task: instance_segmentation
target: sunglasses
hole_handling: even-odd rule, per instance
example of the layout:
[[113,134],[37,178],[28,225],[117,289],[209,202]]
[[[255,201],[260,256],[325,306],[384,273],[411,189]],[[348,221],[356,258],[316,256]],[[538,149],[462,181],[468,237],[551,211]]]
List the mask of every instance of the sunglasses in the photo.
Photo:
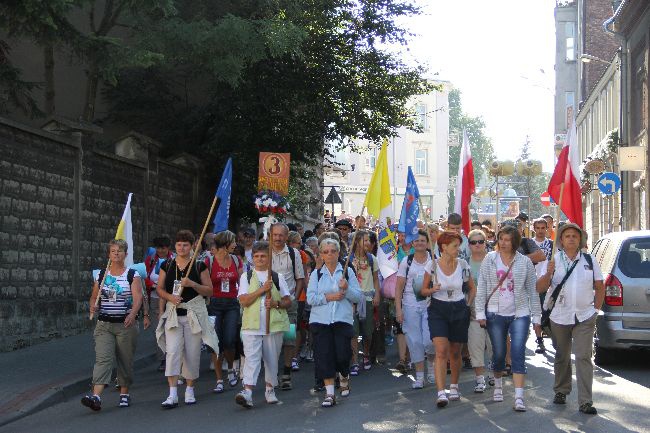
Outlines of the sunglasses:
[[485,244],[485,240],[472,240],[468,243],[472,245],[477,245],[477,244],[481,245]]

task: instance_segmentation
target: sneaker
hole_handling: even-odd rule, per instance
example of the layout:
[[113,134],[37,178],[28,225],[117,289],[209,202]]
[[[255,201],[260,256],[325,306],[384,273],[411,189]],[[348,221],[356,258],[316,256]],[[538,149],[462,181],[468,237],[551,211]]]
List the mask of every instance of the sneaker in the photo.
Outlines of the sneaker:
[[294,371],[299,371],[300,369],[299,363],[297,358],[292,358],[291,363],[291,370]]
[[321,407],[328,408],[326,407],[331,407],[336,405],[336,399],[334,395],[326,395],[326,396],[321,404]]
[[358,364],[354,363],[350,368],[350,375],[353,376],[358,376],[360,368]]
[[188,394],[187,389],[184,395],[184,403],[187,405],[192,405],[196,403],[196,399],[194,394],[193,392],[189,393]]
[[427,377],[427,381],[431,384],[435,384],[435,375],[433,374],[428,374]]
[[156,371],[163,372],[166,370],[166,361],[163,359],[160,363]]
[[503,397],[503,391],[501,387],[495,387],[494,390],[493,397],[493,401],[496,402],[503,402],[504,398]]
[[495,380],[494,376],[490,375],[488,375],[486,380],[490,387],[491,386],[495,386]]
[[579,406],[579,411],[585,414],[594,415],[598,414],[596,409],[591,402],[588,402],[583,404]]
[[558,392],[557,392],[554,397],[553,402],[555,404],[566,404],[566,396],[564,393]]
[[184,383],[184,378],[182,376],[178,376],[177,385],[183,385]]
[[309,349],[307,352],[305,359],[305,361],[309,362],[313,362],[314,358],[313,357],[313,350]]
[[240,405],[248,409],[253,407],[252,394],[253,393],[249,390],[244,389],[237,394],[235,398],[235,402]]
[[275,404],[279,402],[277,398],[273,387],[270,388],[266,388],[265,393],[265,398],[267,403],[270,404]]
[[513,409],[518,412],[524,412],[526,411],[526,407],[524,401],[524,399],[520,397],[516,398],[515,399],[515,403],[514,401]]
[[291,376],[289,375],[282,375],[281,377],[280,386],[281,390],[285,391],[290,390],[292,389]]
[[449,400],[446,395],[445,391],[440,391],[437,397],[436,404],[438,408],[443,408],[447,406],[449,402]]
[[228,379],[230,387],[234,387],[238,384],[239,380],[235,370],[229,370],[228,373]]
[[543,338],[542,337],[538,337],[536,340],[538,348],[537,346],[537,349],[535,351],[536,354],[544,354],[546,351]]
[[462,362],[463,362],[462,368],[465,370],[470,370],[474,367],[472,367],[471,358],[463,358]]
[[101,400],[99,396],[93,395],[85,395],[81,400],[82,405],[83,405],[90,408],[91,410],[96,411],[100,411],[101,409]]
[[460,400],[460,393],[457,387],[450,387],[449,398],[450,401],[456,401]]
[[114,386],[116,390],[120,389],[120,385],[119,384],[117,376],[114,381],[115,381],[115,382]]
[[372,364],[369,358],[367,357],[363,357],[363,369],[367,371],[371,369],[372,365]]
[[484,380],[483,381],[477,380],[474,388],[474,392],[477,393],[484,393],[484,392],[486,388],[486,384]]
[[121,408],[129,407],[130,405],[131,398],[129,394],[120,394],[120,397],[118,406]]
[[162,408],[166,409],[170,409],[175,408],[178,406],[178,399],[177,397],[173,398],[169,395],[166,400],[161,403]]
[[412,389],[422,389],[424,386],[424,378],[420,378],[422,379],[416,379],[412,384]]

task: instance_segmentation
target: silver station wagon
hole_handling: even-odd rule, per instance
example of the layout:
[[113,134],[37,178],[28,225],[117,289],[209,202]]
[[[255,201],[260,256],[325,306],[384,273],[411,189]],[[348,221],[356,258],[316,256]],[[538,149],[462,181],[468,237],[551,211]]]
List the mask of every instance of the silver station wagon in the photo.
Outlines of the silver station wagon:
[[598,317],[596,331],[596,363],[603,364],[615,362],[616,356],[620,354],[619,350],[650,349],[650,231],[611,232],[598,240],[592,251],[593,256],[600,266],[603,274],[606,292],[602,315]]

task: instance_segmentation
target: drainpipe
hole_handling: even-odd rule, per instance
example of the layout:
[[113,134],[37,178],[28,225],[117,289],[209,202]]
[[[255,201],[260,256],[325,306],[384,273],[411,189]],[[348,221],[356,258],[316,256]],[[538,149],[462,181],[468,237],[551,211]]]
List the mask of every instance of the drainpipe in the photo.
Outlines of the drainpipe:
[[[617,17],[617,13],[625,2],[624,0],[616,10],[613,16],[606,20],[603,24],[604,31],[611,34],[617,38],[621,45],[620,52],[620,85],[619,140],[620,143],[629,146],[628,127],[629,114],[628,99],[629,92],[627,72],[629,68],[628,63],[628,46],[626,38],[621,33],[617,32],[611,28]],[[621,210],[627,210],[628,190],[630,179],[629,172],[621,172],[622,183],[626,186],[621,189]],[[628,221],[623,212],[621,212],[621,217],[620,226],[622,231],[628,230]]]

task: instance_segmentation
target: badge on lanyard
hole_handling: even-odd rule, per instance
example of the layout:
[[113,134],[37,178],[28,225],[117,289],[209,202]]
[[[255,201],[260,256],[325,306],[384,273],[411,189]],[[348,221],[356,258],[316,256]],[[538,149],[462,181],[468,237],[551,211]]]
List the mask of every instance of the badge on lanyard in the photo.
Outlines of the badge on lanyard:
[[229,293],[230,289],[230,283],[228,279],[223,278],[222,280],[221,278],[221,292],[224,293]]
[[179,280],[174,280],[173,285],[173,289],[172,294],[176,296],[179,296],[181,292],[181,281]]

